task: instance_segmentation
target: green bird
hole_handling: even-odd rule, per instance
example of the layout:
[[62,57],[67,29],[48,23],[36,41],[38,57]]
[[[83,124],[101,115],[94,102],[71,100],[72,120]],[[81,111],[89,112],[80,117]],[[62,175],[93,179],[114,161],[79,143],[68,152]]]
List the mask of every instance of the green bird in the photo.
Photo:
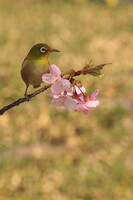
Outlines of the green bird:
[[54,49],[47,45],[47,44],[40,43],[35,45],[31,48],[31,49],[28,54],[25,58],[22,64],[21,71],[21,76],[26,85],[26,87],[24,95],[28,101],[29,99],[27,92],[29,85],[33,85],[34,88],[40,87],[40,86],[42,82],[42,75],[49,72],[48,68],[49,64],[50,64],[48,59],[50,54],[53,52],[59,52],[59,50]]

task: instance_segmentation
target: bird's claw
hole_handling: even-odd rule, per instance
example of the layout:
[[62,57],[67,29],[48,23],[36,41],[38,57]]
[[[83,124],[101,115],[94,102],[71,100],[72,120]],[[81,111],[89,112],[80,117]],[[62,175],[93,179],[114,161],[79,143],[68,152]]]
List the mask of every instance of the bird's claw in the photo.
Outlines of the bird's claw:
[[25,94],[26,101],[30,101],[30,99],[29,95]]

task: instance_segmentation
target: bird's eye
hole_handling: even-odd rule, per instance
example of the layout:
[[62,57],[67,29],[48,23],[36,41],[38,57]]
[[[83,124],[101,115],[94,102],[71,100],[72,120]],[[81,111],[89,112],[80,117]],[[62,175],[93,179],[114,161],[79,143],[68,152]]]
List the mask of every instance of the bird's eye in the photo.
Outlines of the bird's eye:
[[43,47],[40,48],[41,53],[45,53],[46,51],[47,50]]

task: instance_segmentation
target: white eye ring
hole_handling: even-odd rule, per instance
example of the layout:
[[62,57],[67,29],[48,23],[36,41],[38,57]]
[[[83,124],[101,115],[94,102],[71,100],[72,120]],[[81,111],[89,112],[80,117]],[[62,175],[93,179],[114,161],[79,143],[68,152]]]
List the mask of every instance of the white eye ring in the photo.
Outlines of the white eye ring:
[[45,53],[46,51],[45,47],[41,47],[40,49],[41,53]]

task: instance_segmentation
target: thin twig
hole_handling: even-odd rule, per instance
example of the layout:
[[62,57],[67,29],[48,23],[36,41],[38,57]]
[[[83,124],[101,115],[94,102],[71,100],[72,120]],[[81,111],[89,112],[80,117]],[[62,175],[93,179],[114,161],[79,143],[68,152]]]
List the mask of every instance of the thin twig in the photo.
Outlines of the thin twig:
[[[8,110],[12,108],[21,104],[22,103],[26,102],[27,100],[25,97],[23,98],[21,98],[6,106],[5,106],[1,109],[0,110],[0,115],[2,115]],[[50,84],[43,87],[28,95],[29,99],[33,98],[34,97],[44,91],[48,89],[48,87],[49,89],[51,85]]]

